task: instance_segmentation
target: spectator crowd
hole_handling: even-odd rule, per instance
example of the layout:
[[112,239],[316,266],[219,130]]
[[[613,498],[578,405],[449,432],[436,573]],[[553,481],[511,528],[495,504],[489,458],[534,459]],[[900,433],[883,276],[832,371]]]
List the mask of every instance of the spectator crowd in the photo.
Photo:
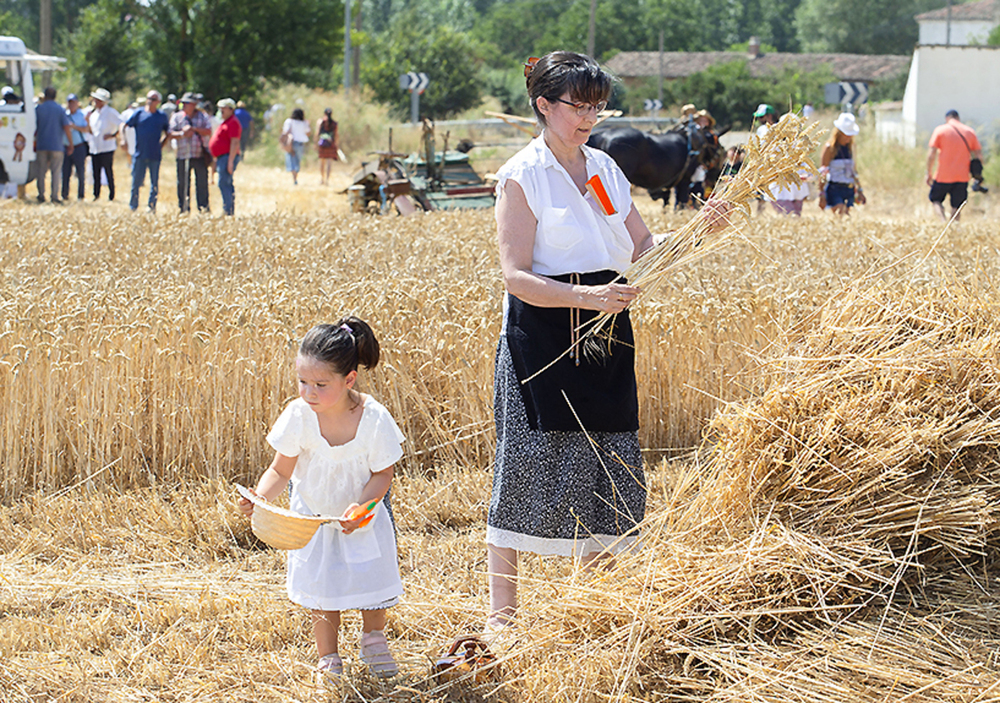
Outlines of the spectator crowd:
[[[116,193],[114,158],[119,149],[125,152],[131,175],[129,207],[138,210],[140,192],[148,175],[150,188],[146,208],[155,212],[158,203],[160,166],[164,148],[173,147],[176,151],[177,205],[183,213],[191,210],[191,184],[194,180],[195,203],[200,212],[209,212],[209,183],[217,180],[226,216],[236,213],[233,174],[245,151],[253,120],[245,105],[230,98],[219,99],[214,105],[200,93],[186,92],[179,98],[169,94],[166,103],[158,91],[151,90],[120,113],[111,105],[111,93],[103,88],[94,89],[85,108],[76,94],[69,94],[64,105],[58,102],[56,88],[47,87],[35,107],[36,121],[37,201],[60,203],[69,200],[73,176],[77,179],[76,200],[85,200],[88,173],[91,177],[93,198],[97,202],[106,187],[108,200],[114,201]],[[8,104],[21,98],[5,87],[3,98]]]

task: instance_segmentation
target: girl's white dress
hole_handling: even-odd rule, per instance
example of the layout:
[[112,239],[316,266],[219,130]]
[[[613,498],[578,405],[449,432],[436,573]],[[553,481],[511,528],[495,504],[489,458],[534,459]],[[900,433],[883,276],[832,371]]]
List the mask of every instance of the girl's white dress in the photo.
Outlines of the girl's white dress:
[[[317,415],[302,399],[293,400],[281,414],[267,437],[267,441],[280,454],[297,457],[291,481],[291,509],[302,514],[342,516],[351,504],[358,502],[372,473],[387,469],[401,458],[404,437],[386,408],[369,396],[363,396],[363,411],[355,438],[345,445],[331,446],[322,436]],[[375,508],[375,518],[366,526],[347,536],[336,521],[323,525],[305,548],[288,552],[287,590],[289,598],[296,603],[315,610],[369,609],[393,604],[403,592],[398,569],[394,527],[383,501]]]

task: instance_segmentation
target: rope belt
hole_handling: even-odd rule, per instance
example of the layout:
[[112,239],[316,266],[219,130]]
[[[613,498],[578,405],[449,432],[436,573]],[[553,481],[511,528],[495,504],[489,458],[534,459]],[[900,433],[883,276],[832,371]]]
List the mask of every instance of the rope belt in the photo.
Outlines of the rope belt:
[[[580,337],[580,308],[569,307],[570,321],[570,351],[569,358],[573,360],[577,367],[580,363],[580,351],[579,347]],[[569,282],[573,285],[580,285],[580,277],[579,273],[571,273]]]

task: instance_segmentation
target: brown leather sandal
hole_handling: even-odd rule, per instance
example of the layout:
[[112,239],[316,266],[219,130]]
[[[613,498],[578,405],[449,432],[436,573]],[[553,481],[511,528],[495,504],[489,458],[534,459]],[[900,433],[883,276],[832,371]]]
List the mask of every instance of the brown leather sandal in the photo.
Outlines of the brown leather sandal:
[[445,655],[437,660],[433,668],[434,675],[438,682],[447,682],[466,676],[475,684],[480,684],[495,679],[499,673],[496,658],[480,637],[476,635],[462,635],[455,639]]

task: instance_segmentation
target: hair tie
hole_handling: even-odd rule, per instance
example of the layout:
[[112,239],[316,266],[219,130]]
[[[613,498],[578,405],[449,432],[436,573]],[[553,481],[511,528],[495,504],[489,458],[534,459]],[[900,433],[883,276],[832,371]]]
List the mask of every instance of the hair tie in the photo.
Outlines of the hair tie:
[[539,60],[539,57],[529,57],[526,62],[523,63],[524,69],[524,77],[529,78],[533,71],[536,65]]
[[345,323],[341,325],[339,329],[346,331],[349,334],[353,337],[354,335],[352,328]]

